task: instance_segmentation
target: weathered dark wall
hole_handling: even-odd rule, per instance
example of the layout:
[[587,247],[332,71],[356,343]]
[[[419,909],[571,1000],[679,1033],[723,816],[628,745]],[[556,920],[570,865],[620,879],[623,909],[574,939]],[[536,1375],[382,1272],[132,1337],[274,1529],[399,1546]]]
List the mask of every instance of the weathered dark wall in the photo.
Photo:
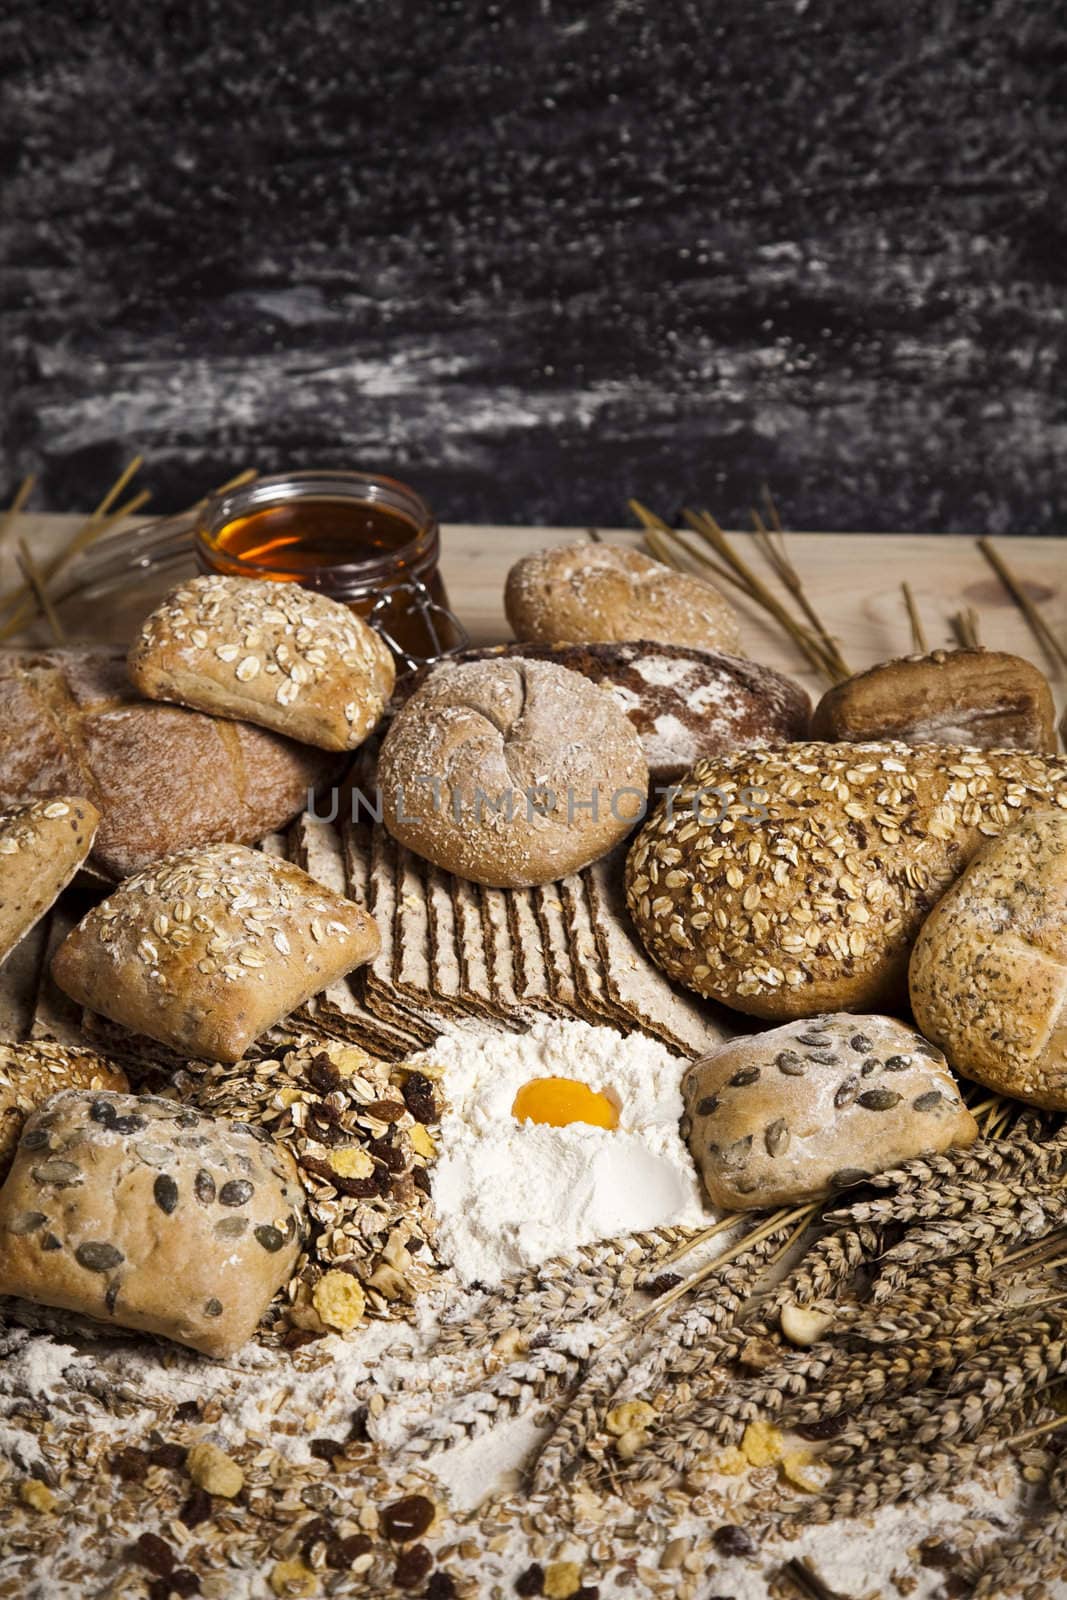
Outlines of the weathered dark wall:
[[263,0],[116,0],[111,6],[16,0],[2,21],[6,203],[3,218],[1,488],[37,467],[52,508],[84,507],[134,448],[146,452],[156,508],[177,507],[240,467],[321,464],[387,468],[423,487],[444,519],[619,523],[632,493],[670,514],[689,499],[737,522],[767,479],[795,527],[1055,532],[1067,447],[1066,12],[1041,0],[618,0],[404,3],[263,4]]

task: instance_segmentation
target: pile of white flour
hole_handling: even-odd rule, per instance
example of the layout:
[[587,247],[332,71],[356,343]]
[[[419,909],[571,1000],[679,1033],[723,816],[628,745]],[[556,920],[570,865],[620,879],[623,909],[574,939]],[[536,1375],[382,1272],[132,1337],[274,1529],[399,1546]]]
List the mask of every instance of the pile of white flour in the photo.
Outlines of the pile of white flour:
[[[540,1021],[525,1034],[459,1031],[442,1036],[423,1058],[444,1069],[442,1084],[447,1107],[440,1124],[440,1154],[431,1172],[433,1202],[439,1222],[438,1249],[462,1281],[494,1285],[511,1274],[594,1241],[663,1226],[698,1226],[708,1218],[695,1168],[678,1129],[682,1112],[681,1079],[687,1065],[643,1033],[626,1037],[609,1028],[572,1021]],[[517,1091],[532,1079],[568,1077],[607,1095],[619,1108],[618,1126],[613,1131],[577,1122],[560,1128],[518,1121],[511,1112]]]

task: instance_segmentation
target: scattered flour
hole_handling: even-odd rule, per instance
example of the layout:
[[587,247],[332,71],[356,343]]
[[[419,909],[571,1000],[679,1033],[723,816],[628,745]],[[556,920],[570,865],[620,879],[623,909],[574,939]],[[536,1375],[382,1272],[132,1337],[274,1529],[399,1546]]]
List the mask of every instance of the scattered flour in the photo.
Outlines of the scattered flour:
[[[642,1033],[624,1037],[612,1029],[575,1022],[540,1021],[525,1034],[444,1034],[424,1056],[443,1068],[447,1109],[440,1124],[440,1154],[432,1172],[432,1195],[439,1222],[438,1247],[462,1281],[494,1285],[512,1273],[597,1240],[669,1225],[699,1225],[707,1216],[694,1166],[678,1131],[683,1106],[680,1085],[685,1063]],[[619,1106],[619,1126],[612,1131],[579,1123],[560,1128],[518,1121],[511,1113],[516,1094],[524,1084],[541,1077],[573,1078],[607,1095]]]

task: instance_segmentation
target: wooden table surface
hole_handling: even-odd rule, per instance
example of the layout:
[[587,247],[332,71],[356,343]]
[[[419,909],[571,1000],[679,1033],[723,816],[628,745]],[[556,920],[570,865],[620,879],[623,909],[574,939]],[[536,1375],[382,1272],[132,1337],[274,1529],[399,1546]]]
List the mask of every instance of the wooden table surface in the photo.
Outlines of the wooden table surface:
[[[952,644],[949,616],[964,607],[977,609],[982,643],[1024,655],[1049,672],[1059,705],[1067,704],[1067,684],[1045,660],[1026,623],[970,537],[951,535],[788,534],[790,555],[819,614],[837,636],[847,662],[856,670],[911,649],[911,635],[900,586],[906,578],[917,600],[929,647]],[[511,636],[501,606],[506,570],[522,553],[587,536],[585,529],[512,526],[446,525],[442,531],[442,569],[451,600],[475,643],[494,642]],[[1058,637],[1067,643],[1067,539],[1003,539],[997,544]],[[70,639],[124,639],[181,569],[171,568],[162,581],[149,586],[142,581],[115,602],[83,608],[70,601],[59,612]],[[745,653],[791,674],[817,693],[824,687],[807,668],[792,641],[756,607],[730,591],[741,615]],[[19,579],[13,547],[20,533],[38,562],[61,548],[81,521],[71,516],[23,515],[0,547],[0,592]],[[748,535],[734,535],[750,564],[770,576]],[[632,530],[598,530],[605,541],[637,545],[641,534]],[[27,637],[39,643],[51,636],[40,620]]]

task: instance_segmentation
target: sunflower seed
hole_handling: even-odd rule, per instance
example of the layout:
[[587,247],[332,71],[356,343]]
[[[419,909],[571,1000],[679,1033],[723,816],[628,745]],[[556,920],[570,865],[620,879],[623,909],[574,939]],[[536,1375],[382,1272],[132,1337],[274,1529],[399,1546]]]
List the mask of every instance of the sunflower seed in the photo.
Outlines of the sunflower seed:
[[836,1109],[843,1109],[852,1103],[855,1099],[858,1088],[859,1080],[856,1076],[850,1076],[843,1081],[836,1091],[833,1102]]
[[764,1137],[764,1143],[768,1154],[772,1157],[776,1157],[786,1150],[790,1141],[790,1133],[787,1123],[780,1117],[768,1125],[765,1130]]

